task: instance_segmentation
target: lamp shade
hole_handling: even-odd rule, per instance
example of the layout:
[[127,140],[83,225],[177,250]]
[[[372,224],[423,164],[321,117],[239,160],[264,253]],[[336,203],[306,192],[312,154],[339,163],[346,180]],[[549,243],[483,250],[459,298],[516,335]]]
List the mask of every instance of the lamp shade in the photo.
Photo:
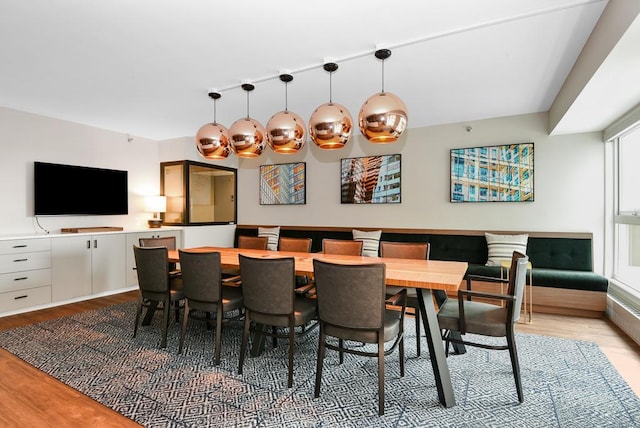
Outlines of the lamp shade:
[[272,150],[277,153],[288,154],[295,153],[303,147],[305,140],[305,122],[300,116],[293,112],[289,111],[282,111],[273,115],[267,124],[266,129],[267,141]]
[[348,143],[352,133],[353,125],[352,117],[346,107],[336,103],[330,102],[321,105],[315,109],[310,118],[309,125],[309,131],[311,140],[321,149],[339,149],[343,147]]
[[196,148],[202,157],[213,160],[226,159],[231,151],[232,151],[229,139],[229,132],[227,128],[222,125],[215,123],[209,123],[202,126],[198,131],[196,135]]
[[145,211],[155,213],[162,213],[166,212],[166,196],[146,196],[144,201],[145,203]]
[[358,117],[358,122],[361,133],[372,143],[391,143],[396,141],[406,129],[408,118],[406,105],[399,97],[389,92],[379,92],[368,98],[361,107]]
[[265,134],[265,129],[258,121],[249,117],[236,120],[229,129],[229,137],[233,150],[238,157],[254,158],[260,156],[266,145]]

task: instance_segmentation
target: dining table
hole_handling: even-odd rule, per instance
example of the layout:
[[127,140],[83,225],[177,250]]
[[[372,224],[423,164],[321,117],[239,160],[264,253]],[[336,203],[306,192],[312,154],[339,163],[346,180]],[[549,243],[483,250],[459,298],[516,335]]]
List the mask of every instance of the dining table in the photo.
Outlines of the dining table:
[[[312,253],[308,253],[204,246],[206,247],[184,248],[183,251],[204,252],[219,252],[221,257],[221,268],[226,269],[239,269],[239,254],[255,257],[294,257],[296,275],[313,277],[313,260],[318,259],[329,262],[351,264],[384,263],[385,267],[387,284],[416,290],[420,308],[439,400],[446,408],[455,406],[455,398],[434,302],[434,293],[439,293],[441,297],[447,293],[457,293],[468,268],[467,262],[406,259]],[[179,262],[179,250],[169,250],[169,262]]]

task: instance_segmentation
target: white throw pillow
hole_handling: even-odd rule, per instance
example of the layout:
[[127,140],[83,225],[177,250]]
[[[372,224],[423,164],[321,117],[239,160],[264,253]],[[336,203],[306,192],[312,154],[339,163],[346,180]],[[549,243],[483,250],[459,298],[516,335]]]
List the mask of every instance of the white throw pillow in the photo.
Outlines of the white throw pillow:
[[486,264],[488,266],[500,266],[503,260],[511,261],[513,252],[516,251],[526,255],[526,251],[528,239],[528,234],[514,235],[502,235],[487,233],[485,235],[488,247],[488,260]]
[[352,232],[354,240],[363,241],[362,256],[374,257],[378,257],[379,246],[382,230],[372,231],[364,231],[353,229]]
[[258,227],[258,237],[267,237],[268,239],[267,249],[270,250],[276,251],[278,248],[279,235],[280,227],[273,227],[269,228],[265,227]]

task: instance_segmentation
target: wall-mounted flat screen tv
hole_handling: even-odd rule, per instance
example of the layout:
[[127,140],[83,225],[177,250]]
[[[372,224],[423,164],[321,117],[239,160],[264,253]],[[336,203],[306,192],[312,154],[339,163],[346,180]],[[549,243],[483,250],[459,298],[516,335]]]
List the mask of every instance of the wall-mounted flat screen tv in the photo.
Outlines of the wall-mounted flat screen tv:
[[39,162],[34,162],[34,216],[73,215],[128,215],[128,171]]

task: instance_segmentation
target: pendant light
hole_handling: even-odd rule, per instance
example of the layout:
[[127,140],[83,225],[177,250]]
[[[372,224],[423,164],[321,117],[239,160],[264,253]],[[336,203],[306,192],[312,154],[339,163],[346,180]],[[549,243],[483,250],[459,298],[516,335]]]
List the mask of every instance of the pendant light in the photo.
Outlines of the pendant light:
[[267,141],[272,150],[277,153],[288,154],[296,153],[303,147],[305,140],[305,123],[300,116],[293,112],[288,111],[288,92],[287,94],[288,83],[293,80],[293,76],[289,74],[281,74],[279,77],[281,81],[285,83],[285,110],[274,114],[267,123],[266,128]]
[[382,91],[373,95],[367,99],[361,108],[358,117],[358,121],[360,130],[370,143],[391,143],[396,142],[406,128],[408,119],[407,110],[406,106],[402,100],[394,94],[384,91],[384,62],[391,54],[390,49],[380,49],[375,52],[376,58],[382,60]]
[[249,93],[256,88],[253,84],[246,83],[242,85],[242,89],[246,91],[247,95],[247,117],[236,120],[229,129],[229,138],[231,142],[233,150],[238,157],[253,158],[260,156],[266,144],[265,137],[265,129],[258,121],[250,117],[249,112]]
[[324,149],[339,149],[345,146],[348,142],[351,136],[353,125],[353,120],[348,110],[344,106],[332,102],[331,85],[332,73],[338,69],[337,63],[326,63],[323,67],[330,75],[330,95],[329,102],[321,105],[315,109],[310,118],[309,125],[309,129],[310,137],[319,148]]
[[222,95],[216,92],[212,92],[207,95],[214,100],[214,111],[213,122],[203,125],[197,132],[195,140],[197,150],[204,159],[217,160],[226,159],[231,151],[228,129],[222,125],[216,122],[216,102]]

